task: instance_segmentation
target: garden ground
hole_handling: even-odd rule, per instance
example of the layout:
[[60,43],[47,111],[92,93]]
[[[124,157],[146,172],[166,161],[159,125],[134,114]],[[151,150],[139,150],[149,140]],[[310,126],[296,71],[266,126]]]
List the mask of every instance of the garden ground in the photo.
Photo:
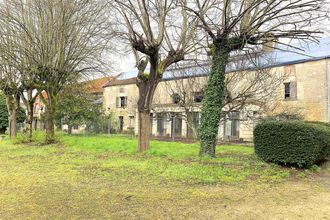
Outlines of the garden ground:
[[142,154],[135,154],[136,139],[124,136],[71,136],[59,135],[60,144],[44,146],[39,144],[41,138],[37,135],[33,144],[22,144],[23,137],[19,137],[15,142],[7,140],[0,142],[0,219],[16,219],[27,218],[38,219],[97,218],[126,219],[272,219],[293,219],[297,218],[314,219],[328,219],[330,211],[330,166],[326,164],[322,168],[316,167],[305,171],[280,167],[262,162],[254,155],[252,147],[232,145],[221,146],[217,148],[218,159],[201,159],[197,157],[199,144],[187,144],[153,141],[149,152]]

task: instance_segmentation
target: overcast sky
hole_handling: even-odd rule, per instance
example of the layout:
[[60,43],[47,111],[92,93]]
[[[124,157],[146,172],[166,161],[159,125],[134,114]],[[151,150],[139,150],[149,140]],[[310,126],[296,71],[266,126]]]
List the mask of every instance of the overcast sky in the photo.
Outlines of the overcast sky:
[[[124,72],[136,69],[135,66],[135,60],[133,55],[131,54],[121,54],[117,53],[112,55],[113,57],[113,61],[114,73],[111,73],[111,75],[116,75],[122,72]],[[325,38],[330,37],[330,20],[329,20],[325,22],[324,22],[321,27],[324,31],[325,32],[324,37]]]

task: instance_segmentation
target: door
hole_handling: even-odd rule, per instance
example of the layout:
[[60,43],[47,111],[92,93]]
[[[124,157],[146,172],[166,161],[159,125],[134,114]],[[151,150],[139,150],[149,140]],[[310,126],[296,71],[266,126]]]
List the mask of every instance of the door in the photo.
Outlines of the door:
[[122,132],[124,127],[124,117],[123,116],[119,116],[119,131]]

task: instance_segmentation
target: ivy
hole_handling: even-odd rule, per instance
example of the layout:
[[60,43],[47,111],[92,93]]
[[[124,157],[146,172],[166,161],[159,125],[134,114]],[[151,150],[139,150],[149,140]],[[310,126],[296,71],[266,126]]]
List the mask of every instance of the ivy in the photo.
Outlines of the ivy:
[[150,78],[150,74],[146,72],[144,72],[144,73],[139,75],[139,79],[143,81],[148,81]]
[[164,62],[160,62],[157,69],[157,73],[160,77],[161,79],[162,77],[164,72],[165,66]]
[[222,109],[221,109],[225,86],[225,76],[226,66],[228,62],[229,56],[229,51],[225,48],[219,47],[215,48],[214,46],[215,53],[213,59],[211,71],[209,77],[208,82],[204,90],[205,94],[202,105],[201,118],[201,125],[199,131],[200,139],[201,141],[200,156],[206,156],[215,157],[215,146],[216,146],[219,124],[221,117]]

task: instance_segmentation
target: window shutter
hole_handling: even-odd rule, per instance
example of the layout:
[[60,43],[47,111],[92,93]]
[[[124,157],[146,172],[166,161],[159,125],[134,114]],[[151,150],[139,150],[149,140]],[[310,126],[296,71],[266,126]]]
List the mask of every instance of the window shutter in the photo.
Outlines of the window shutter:
[[127,107],[127,97],[125,97],[124,100],[124,107]]
[[116,97],[116,108],[119,108],[119,103],[120,105],[119,101],[120,101],[119,97]]
[[291,82],[290,85],[290,94],[291,92],[290,97],[290,98],[295,99],[297,99],[297,82]]

